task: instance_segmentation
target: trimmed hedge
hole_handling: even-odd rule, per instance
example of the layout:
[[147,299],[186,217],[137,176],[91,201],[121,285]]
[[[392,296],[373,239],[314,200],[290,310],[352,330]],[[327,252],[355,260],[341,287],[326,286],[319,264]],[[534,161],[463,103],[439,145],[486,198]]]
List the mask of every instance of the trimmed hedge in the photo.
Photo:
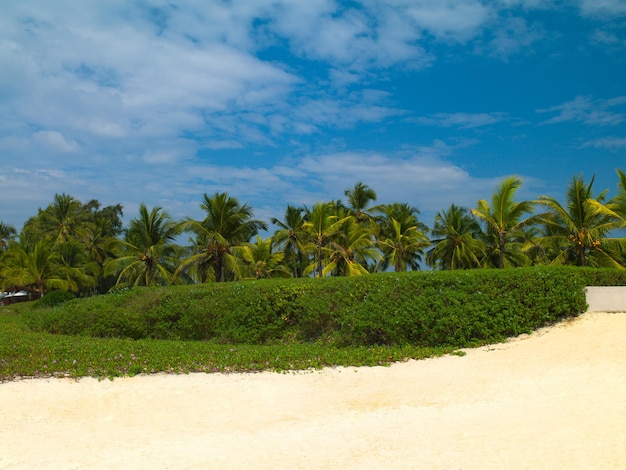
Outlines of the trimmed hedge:
[[446,346],[462,347],[503,340],[584,312],[587,308],[584,289],[586,285],[626,285],[626,271],[587,269],[568,267],[535,267],[500,270],[442,271],[374,274],[350,278],[265,280],[230,283],[131,289],[117,293],[70,301],[49,309],[33,310],[25,314],[31,328],[62,334],[102,337],[151,338],[189,340],[210,340],[227,343],[263,344],[296,341],[320,341],[336,345],[371,345],[410,344],[429,347]]

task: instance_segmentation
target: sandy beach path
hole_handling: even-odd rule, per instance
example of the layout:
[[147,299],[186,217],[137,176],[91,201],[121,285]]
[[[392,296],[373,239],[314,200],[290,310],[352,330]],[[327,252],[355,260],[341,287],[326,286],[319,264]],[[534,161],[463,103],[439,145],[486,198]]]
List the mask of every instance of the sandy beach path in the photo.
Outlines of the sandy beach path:
[[390,367],[340,368],[298,373],[154,375],[110,380],[35,379],[0,384],[0,469],[240,469],[591,469],[626,468],[626,314],[588,313],[576,319],[508,342],[472,350],[462,357],[454,356],[395,364]]

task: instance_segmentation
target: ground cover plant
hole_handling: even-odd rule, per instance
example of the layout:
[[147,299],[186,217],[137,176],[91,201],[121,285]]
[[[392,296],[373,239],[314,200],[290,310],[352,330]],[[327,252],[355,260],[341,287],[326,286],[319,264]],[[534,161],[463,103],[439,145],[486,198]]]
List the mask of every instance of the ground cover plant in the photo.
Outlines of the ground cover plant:
[[410,358],[421,358],[455,352],[460,348],[499,341],[578,314],[586,309],[584,285],[625,285],[626,275],[623,271],[563,267],[455,272],[390,273],[362,277],[313,280],[267,280],[236,283],[132,289],[86,299],[67,300],[67,296],[57,295],[52,307],[38,302],[3,307],[0,311],[0,379],[7,380],[22,376],[85,376],[108,377],[165,372],[236,372],[270,370],[278,371],[338,366],[380,365]]
[[419,359],[453,353],[455,347],[425,348],[414,346],[333,347],[318,343],[300,343],[265,345],[233,345],[204,341],[184,341],[147,339],[137,340],[114,338],[98,338],[54,334],[29,330],[20,316],[26,305],[4,307],[0,312],[0,382],[29,377],[85,377],[110,378],[140,374],[204,372],[208,373],[257,372],[265,370],[280,372],[317,369],[333,366],[381,366],[411,358]]

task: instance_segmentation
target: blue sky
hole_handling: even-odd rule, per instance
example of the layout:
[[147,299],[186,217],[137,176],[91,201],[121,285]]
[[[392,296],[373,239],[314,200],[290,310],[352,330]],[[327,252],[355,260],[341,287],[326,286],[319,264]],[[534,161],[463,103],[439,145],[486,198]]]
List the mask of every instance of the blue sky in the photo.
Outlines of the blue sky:
[[122,203],[126,220],[136,216],[139,203],[163,207],[175,218],[204,216],[199,206],[203,194],[225,191],[252,206],[258,219],[282,218],[287,204],[300,205],[343,198],[343,192],[360,180],[378,192],[378,202],[407,202],[421,210],[421,220],[431,226],[434,214],[454,203],[473,208],[479,198],[489,198],[503,177],[516,174],[525,180],[518,197],[530,200],[542,194],[562,198],[573,174],[596,175],[596,189],[616,194],[616,168],[626,169],[626,0],[423,0],[353,1],[247,0],[211,1],[115,0],[92,2],[77,0],[3,0],[0,11],[0,220],[20,228],[26,219],[51,202],[55,193],[68,193],[84,202],[96,198],[105,205]]

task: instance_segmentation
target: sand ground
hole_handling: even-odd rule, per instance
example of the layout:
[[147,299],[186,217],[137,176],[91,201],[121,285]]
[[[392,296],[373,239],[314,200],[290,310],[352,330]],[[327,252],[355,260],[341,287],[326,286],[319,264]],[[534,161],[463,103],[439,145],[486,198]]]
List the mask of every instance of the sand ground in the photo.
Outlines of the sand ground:
[[401,363],[387,367],[330,369],[300,373],[154,375],[110,380],[35,379],[0,384],[0,469],[202,469],[206,468],[249,469],[597,469],[626,468],[626,314],[588,313],[576,319],[508,342],[467,351],[467,355]]

